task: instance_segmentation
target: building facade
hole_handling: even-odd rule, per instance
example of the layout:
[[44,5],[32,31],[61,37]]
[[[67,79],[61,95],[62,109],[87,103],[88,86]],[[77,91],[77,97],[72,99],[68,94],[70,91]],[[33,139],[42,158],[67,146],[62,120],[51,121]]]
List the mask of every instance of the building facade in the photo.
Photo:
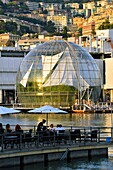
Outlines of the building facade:
[[67,16],[63,15],[54,15],[52,16],[47,16],[47,22],[50,21],[54,22],[55,23],[55,27],[56,27],[58,31],[61,31],[65,25],[66,27],[67,25]]
[[3,46],[0,50],[0,103],[7,104],[9,104],[13,103],[16,99],[16,85],[15,87],[16,83],[16,77],[19,66],[22,61],[22,60],[27,53],[27,51],[22,51],[14,49],[16,48],[11,47],[3,48]]

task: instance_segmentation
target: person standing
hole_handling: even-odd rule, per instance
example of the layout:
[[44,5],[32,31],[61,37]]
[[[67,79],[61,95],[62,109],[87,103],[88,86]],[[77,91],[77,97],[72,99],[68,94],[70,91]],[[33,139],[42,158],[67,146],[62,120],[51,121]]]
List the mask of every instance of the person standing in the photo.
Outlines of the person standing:
[[41,123],[40,121],[37,127],[37,132],[40,132],[46,130],[46,126],[44,126],[44,123],[46,123],[46,120],[44,118]]

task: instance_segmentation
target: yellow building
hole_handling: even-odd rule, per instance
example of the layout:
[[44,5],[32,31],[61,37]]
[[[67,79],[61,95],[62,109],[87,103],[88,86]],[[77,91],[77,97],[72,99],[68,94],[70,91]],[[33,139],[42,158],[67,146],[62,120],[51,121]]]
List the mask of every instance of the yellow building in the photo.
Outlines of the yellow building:
[[97,9],[97,13],[96,13],[89,18],[88,17],[88,22],[94,21],[95,23],[95,30],[97,30],[100,25],[104,22],[105,22],[106,18],[110,17],[109,18],[109,22],[112,23],[113,23],[113,8],[108,5],[105,7],[107,8],[103,7],[98,7]]
[[89,21],[89,24],[86,20],[86,22],[84,22],[82,29],[82,35],[85,36],[91,35],[95,33],[95,22],[91,22],[91,24]]
[[12,34],[8,33],[2,33],[4,34],[0,34],[0,46],[5,46],[3,47],[8,46],[15,46],[15,41],[16,43],[19,39],[19,36],[17,35]]
[[73,25],[77,26],[78,28],[82,28],[84,21],[85,21],[84,18],[79,17],[75,17],[71,19],[73,20],[72,21]]
[[28,39],[24,38],[26,39],[20,39],[18,42],[18,46],[23,50],[29,50],[35,47],[36,47],[36,45],[43,43],[49,40],[45,39],[46,38],[37,39],[39,38],[26,38]]
[[97,5],[100,6],[106,6],[108,4],[107,0],[100,0],[102,1],[97,1]]
[[2,33],[4,34],[0,34],[0,40],[3,39],[12,40],[16,41],[19,40],[19,36],[17,35],[12,34],[8,33]]
[[98,15],[92,16],[88,19],[88,22],[90,22],[94,21],[95,23],[95,30],[97,30],[100,25],[104,22],[105,22],[106,17],[101,17],[103,16],[96,14]]
[[67,3],[66,2],[65,7],[68,6],[73,7],[71,8],[79,9],[80,4],[78,3]]
[[25,37],[24,39],[24,36],[22,40],[21,38],[18,42],[18,46],[20,47],[20,49],[24,50],[28,50],[32,49],[38,45],[51,40],[61,40],[62,38],[62,36],[49,36],[39,35],[38,38],[33,38]]
[[55,15],[53,16],[47,16],[47,22],[50,21],[54,22],[55,23],[55,27],[56,27],[58,31],[61,31],[65,25],[66,27],[67,25],[67,16],[63,15]]

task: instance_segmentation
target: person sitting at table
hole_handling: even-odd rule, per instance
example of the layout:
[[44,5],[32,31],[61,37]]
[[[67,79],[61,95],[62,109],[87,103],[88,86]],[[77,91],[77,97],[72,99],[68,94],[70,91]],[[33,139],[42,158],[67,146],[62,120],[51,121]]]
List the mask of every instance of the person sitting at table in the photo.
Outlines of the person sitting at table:
[[[10,141],[7,139],[7,136],[11,136],[12,135],[12,131],[10,127],[10,124],[6,124],[5,133],[4,134],[5,134],[5,137],[4,137],[5,141],[4,141],[4,149],[6,149],[7,145],[10,143],[12,148],[13,147],[12,143],[14,143],[11,140]],[[7,139],[7,140],[6,140]]]
[[15,131],[17,131],[21,130],[21,128],[19,124],[18,123],[15,127]]
[[5,134],[6,133],[11,133],[12,131],[10,127],[10,124],[6,124]]
[[52,124],[50,124],[49,130],[50,132],[54,132],[55,130],[54,125]]
[[23,130],[22,130],[20,125],[18,123],[15,127],[15,133],[23,133]]
[[0,123],[0,134],[3,134],[5,130],[4,129],[2,123]]
[[64,126],[63,128],[61,124],[58,124],[56,128],[57,135],[58,133],[59,135],[59,131],[65,132],[63,131],[65,131]]

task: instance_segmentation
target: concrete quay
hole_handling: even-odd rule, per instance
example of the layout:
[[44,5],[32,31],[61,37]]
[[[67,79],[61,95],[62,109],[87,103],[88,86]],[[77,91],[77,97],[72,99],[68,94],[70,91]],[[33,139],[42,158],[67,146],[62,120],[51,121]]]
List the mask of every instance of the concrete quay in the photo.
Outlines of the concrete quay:
[[90,159],[95,156],[104,157],[108,157],[108,149],[109,147],[113,147],[113,127],[68,127],[68,129],[65,128],[65,132],[63,133],[55,133],[55,132],[51,134],[41,132],[37,134],[33,130],[32,135],[28,136],[28,132],[20,133],[19,136],[12,136],[2,135],[1,138],[1,142],[0,163],[0,168],[5,167],[20,165],[21,166],[27,164],[31,164],[41,162],[43,162],[45,166],[49,161],[64,160],[70,161],[72,159],[86,157]]
[[88,143],[86,144],[82,143],[78,143],[71,145],[64,144],[59,146],[52,146],[40,147],[32,149],[29,148],[20,150],[7,150],[3,152],[0,153],[0,168],[5,167],[20,165],[21,166],[26,164],[30,164],[34,163],[43,162],[45,166],[49,161],[64,160],[70,161],[72,159],[80,158],[85,157],[92,158],[93,156],[108,157],[108,147],[109,147],[113,146],[112,142],[108,144],[104,142],[103,143],[99,143],[91,142],[93,143]]

